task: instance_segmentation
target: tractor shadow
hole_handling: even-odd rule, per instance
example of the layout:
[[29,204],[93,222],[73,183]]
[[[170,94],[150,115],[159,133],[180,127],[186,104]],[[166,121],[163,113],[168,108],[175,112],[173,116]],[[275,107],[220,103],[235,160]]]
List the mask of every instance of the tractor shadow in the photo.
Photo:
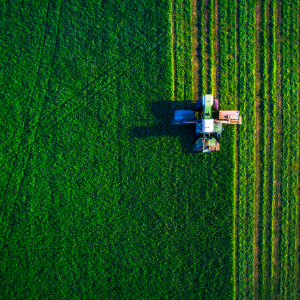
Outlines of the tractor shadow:
[[135,126],[131,128],[130,136],[136,138],[140,139],[144,139],[155,136],[159,137],[160,136],[179,137],[182,147],[183,153],[193,153],[193,144],[196,140],[195,131],[195,124],[177,125],[172,125],[172,119],[175,110],[196,110],[196,104],[191,101],[183,101],[179,102],[171,101],[158,101],[150,104],[150,108],[156,122],[155,125],[139,127]]

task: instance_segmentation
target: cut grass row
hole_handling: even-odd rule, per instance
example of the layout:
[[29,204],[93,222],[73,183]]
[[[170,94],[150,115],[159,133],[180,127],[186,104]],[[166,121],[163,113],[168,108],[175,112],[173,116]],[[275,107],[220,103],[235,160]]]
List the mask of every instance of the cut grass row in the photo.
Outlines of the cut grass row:
[[255,78],[256,82],[255,89],[255,116],[256,120],[255,137],[255,154],[256,158],[255,165],[255,209],[254,242],[254,299],[258,298],[261,293],[261,283],[262,279],[261,270],[261,239],[262,217],[262,183],[262,170],[261,166],[263,147],[262,149],[263,131],[263,127],[262,123],[263,118],[262,107],[263,103],[262,94],[262,87],[261,72],[263,64],[262,45],[263,38],[262,21],[262,0],[256,3],[257,6],[255,12]]
[[175,80],[176,84],[176,97],[177,101],[192,101],[193,93],[192,89],[193,85],[192,56],[193,56],[192,47],[192,30],[191,26],[192,22],[192,18],[191,1],[183,0],[174,0],[173,4],[175,8],[174,13],[174,18],[176,26],[175,32],[176,34],[176,40],[175,38],[176,45],[175,49],[176,53],[176,62],[175,60],[176,68],[176,76]]
[[[297,297],[299,290],[297,286],[299,271],[298,260],[299,256],[298,251],[299,243],[297,239],[299,200],[299,81],[297,74],[299,67],[299,21],[297,17],[299,13],[299,2],[295,0],[280,4],[274,1],[263,0],[261,9],[262,13],[262,53],[260,57],[262,85],[262,98],[263,104],[261,134],[262,163],[257,165],[261,166],[262,173],[262,205],[257,217],[262,219],[261,233],[258,229],[261,241],[261,257],[262,267],[260,277],[262,282],[258,279],[258,286],[254,293],[253,283],[257,280],[254,276],[254,238],[253,231],[255,227],[253,218],[254,212],[254,173],[261,170],[255,170],[254,159],[255,155],[254,150],[255,123],[254,117],[255,80],[254,71],[255,67],[254,58],[254,13],[257,8],[252,1],[241,1],[238,5],[238,56],[239,74],[238,78],[240,111],[243,117],[243,124],[247,123],[247,128],[239,127],[239,178],[238,191],[239,203],[234,207],[238,212],[238,228],[234,228],[237,241],[236,248],[238,255],[238,267],[234,265],[234,271],[239,277],[234,281],[237,286],[236,299],[252,298],[260,295],[266,299],[283,297],[287,299]],[[224,19],[220,24],[220,52],[221,70],[225,70],[226,60],[222,55],[222,51],[226,56],[226,41],[222,31],[227,25]],[[236,15],[234,2],[223,1],[219,5],[220,16],[225,17],[225,6],[232,7],[232,16]],[[221,71],[220,89],[224,94],[228,92],[227,83],[221,82],[227,79]],[[229,91],[234,93],[234,72],[230,72]],[[234,37],[228,35],[228,44],[234,54]],[[279,11],[282,4],[282,14],[278,17]],[[281,131],[281,117],[283,121],[283,131]],[[229,17],[228,23],[235,21]],[[278,22],[282,17],[282,23]],[[231,68],[234,69],[234,61]],[[281,31],[279,35],[279,25]]]
[[[251,247],[248,249],[248,232],[250,228],[248,225],[247,185],[248,155],[247,139],[249,138],[247,135],[247,127],[241,126],[239,130],[239,187],[238,191],[239,195],[239,259],[239,288],[238,299],[245,299],[248,292],[247,288],[248,278],[249,255],[248,250],[251,254]],[[238,85],[239,94],[240,112],[243,117],[243,123],[247,123],[248,127],[248,116],[247,111],[248,109],[247,90],[248,70],[249,72],[247,61],[248,58],[247,53],[248,47],[247,32],[248,18],[249,18],[247,10],[247,0],[239,2],[239,18],[238,23],[239,33],[239,42],[238,46],[239,52],[239,57],[238,61],[239,67],[239,87]]]
[[208,79],[209,93],[215,96],[216,98],[216,80],[215,76],[216,72],[216,66],[215,45],[216,41],[215,30],[215,24],[216,20],[215,16],[215,0],[208,0],[208,8],[207,6],[208,14],[207,20],[208,24],[207,26],[208,40],[208,66],[209,72]]
[[271,250],[272,252],[271,243],[271,210],[270,187],[270,158],[269,154],[270,148],[269,149],[270,131],[269,100],[268,96],[269,90],[269,72],[268,74],[269,66],[269,26],[268,28],[269,13],[268,0],[263,0],[263,14],[262,18],[263,36],[263,91],[262,95],[263,101],[263,166],[262,204],[263,221],[262,246],[262,292],[264,297],[270,294],[271,286],[270,282],[271,268]]
[[[219,62],[220,66],[219,73],[219,92],[222,108],[220,109],[237,109],[237,92],[238,94],[237,85],[237,38],[236,34],[237,30],[236,21],[236,1],[221,1],[218,3],[219,35]],[[232,279],[233,291],[233,299],[238,299],[238,293],[239,289],[238,285],[239,269],[240,258],[239,258],[237,245],[238,235],[238,222],[237,218],[238,214],[238,207],[236,191],[237,184],[236,180],[233,181],[234,197],[235,201],[233,203],[232,210],[234,214],[233,226],[232,245],[233,252],[232,257],[233,265],[232,263],[233,273]],[[237,150],[235,141],[232,148],[234,163],[234,179],[237,175],[237,165],[238,165],[236,153]],[[234,126],[230,128],[235,140],[237,138],[236,134],[237,128]],[[226,149],[221,150],[226,152]]]
[[[300,14],[300,1],[292,1],[293,12],[292,37],[292,51],[294,54],[292,64],[293,68],[292,72],[294,81],[292,90],[293,102],[292,106],[295,114],[295,119],[294,124],[292,146],[293,144],[293,152],[295,156],[292,159],[293,172],[292,177],[292,182],[294,189],[292,193],[296,201],[294,209],[295,213],[295,221],[296,223],[293,229],[295,231],[294,256],[295,264],[294,275],[295,277],[294,282],[294,286],[290,287],[294,289],[294,295],[297,300],[300,296],[300,267],[299,258],[300,224],[299,210],[300,206],[300,197],[299,178],[300,174],[299,159],[299,150],[297,151],[300,147],[300,115],[299,111],[300,103],[300,80],[299,76],[300,64],[300,43],[299,39],[300,31],[300,22],[299,18]],[[296,127],[298,129],[296,134],[295,131]]]
[[219,1],[219,16],[218,14],[219,21],[219,33],[220,55],[219,59],[220,61],[220,71],[219,69],[220,76],[220,90],[218,91],[222,96],[222,104],[227,105],[229,97],[229,90],[228,81],[229,83],[228,77],[230,72],[228,72],[228,59],[230,50],[228,46],[228,28],[229,24],[228,19],[228,5],[227,1]]
[[[283,118],[283,140],[282,145],[283,149],[282,172],[282,200],[281,205],[282,209],[281,222],[282,220],[281,227],[282,231],[280,249],[281,264],[280,273],[280,296],[286,298],[288,294],[287,286],[290,272],[291,272],[290,267],[289,246],[289,229],[290,221],[289,223],[290,201],[290,161],[291,157],[290,148],[291,142],[290,138],[291,126],[291,97],[290,88],[291,84],[290,69],[290,57],[291,53],[289,37],[290,28],[290,1],[286,1],[282,3],[282,29],[281,31],[283,40],[281,45],[282,61],[282,100],[283,112],[282,110]],[[283,17],[288,15],[289,17]]]
[[296,245],[297,225],[297,206],[299,202],[299,130],[300,132],[299,123],[299,71],[298,67],[299,57],[299,17],[298,13],[299,5],[299,1],[292,0],[290,3],[290,19],[291,25],[289,33],[290,47],[290,74],[291,78],[290,83],[291,83],[290,90],[290,124],[290,153],[291,157],[290,164],[290,187],[285,187],[290,189],[289,199],[290,203],[289,226],[290,230],[289,245],[289,251],[288,256],[290,259],[290,272],[288,277],[287,286],[288,291],[287,296],[289,298],[295,298],[297,289],[296,280],[296,265],[299,264],[296,253],[297,251]]
[[255,153],[255,129],[256,125],[255,112],[255,1],[250,0],[248,3],[248,14],[246,26],[247,30],[247,83],[246,88],[247,94],[246,98],[247,104],[247,109],[243,115],[247,115],[246,120],[247,124],[246,128],[247,132],[247,151],[246,153],[248,162],[247,165],[247,184],[246,188],[247,198],[247,213],[246,217],[247,223],[247,243],[246,247],[247,255],[247,291],[248,289],[247,297],[252,298],[254,297],[254,250],[254,231],[255,199],[255,162],[256,158]]
[[205,20],[206,8],[205,1],[201,1],[200,8],[200,15],[199,20],[200,18],[199,27],[199,36],[200,44],[199,42],[200,50],[200,58],[201,56],[200,63],[200,72],[201,76],[199,78],[200,91],[201,90],[204,96],[207,92],[207,87],[206,66],[206,57],[205,52],[206,54],[206,39]]
[[[227,19],[228,24],[224,25],[227,29],[228,49],[227,63],[228,67],[227,71],[228,77],[225,84],[222,74],[222,67],[224,62],[226,62],[226,56],[222,57],[221,43],[220,46],[220,88],[224,85],[223,101],[225,101],[224,97],[227,97],[227,104],[229,110],[239,109],[238,92],[238,78],[237,55],[238,52],[237,47],[237,2],[234,0],[229,0],[220,2],[220,13],[223,11],[222,4],[226,7],[227,5]],[[239,251],[239,214],[238,177],[239,170],[238,155],[239,147],[236,141],[234,144],[234,159],[235,163],[234,170],[234,191],[235,195],[233,203],[234,220],[233,224],[234,228],[233,241],[233,298],[238,300],[239,294],[239,266],[240,262]],[[239,130],[235,127],[232,129],[234,138],[238,141],[237,131]],[[221,15],[220,16],[220,37],[222,37],[222,22],[224,21]],[[226,38],[224,37],[225,42],[224,43],[226,46]],[[228,84],[228,95],[226,92]],[[225,11],[223,16],[226,16]]]
[[281,200],[278,194],[276,181],[280,180],[277,165],[279,162],[279,157],[277,153],[277,144],[280,138],[276,126],[278,119],[278,103],[279,105],[277,87],[278,75],[278,71],[276,58],[279,52],[279,49],[277,45],[277,39],[276,35],[277,27],[277,21],[278,7],[275,1],[270,3],[270,18],[271,22],[270,27],[270,78],[270,110],[271,120],[270,125],[272,129],[270,133],[270,144],[271,160],[270,164],[271,178],[271,186],[272,190],[270,195],[272,202],[272,244],[272,280],[271,289],[272,297],[276,298],[279,293],[280,282],[279,279],[280,268],[279,264],[280,258],[279,254],[280,254],[279,240],[280,236],[280,214],[279,207]]
[[247,259],[248,273],[247,277],[248,283],[248,294],[249,298],[254,298],[254,250],[254,231],[255,199],[255,165],[256,161],[255,150],[255,129],[256,125],[255,112],[255,2],[250,0],[248,4],[247,35],[248,43],[247,47],[248,63],[247,90],[247,98],[248,106],[246,114],[247,114],[247,134],[248,138],[247,149],[248,147],[247,155],[248,159],[247,172],[247,195],[248,199],[247,203],[248,207],[247,211],[248,231],[247,241],[248,261]]

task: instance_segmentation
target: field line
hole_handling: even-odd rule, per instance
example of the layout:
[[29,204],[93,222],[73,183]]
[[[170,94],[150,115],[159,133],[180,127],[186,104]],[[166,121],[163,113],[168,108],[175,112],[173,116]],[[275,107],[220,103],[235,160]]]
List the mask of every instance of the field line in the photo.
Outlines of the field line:
[[192,24],[191,22],[192,30],[192,40],[193,50],[192,48],[193,54],[193,100],[197,100],[202,98],[201,97],[199,85],[199,77],[200,65],[199,61],[200,59],[200,55],[199,48],[201,47],[199,42],[200,40],[200,35],[199,22],[201,22],[201,19],[198,12],[199,2],[198,0],[192,0]]
[[256,84],[255,95],[255,123],[256,121],[255,130],[255,205],[255,210],[254,214],[255,218],[254,231],[254,298],[257,299],[261,293],[262,280],[261,259],[261,255],[262,251],[261,247],[262,243],[261,241],[262,213],[261,199],[262,197],[262,174],[263,166],[261,162],[263,158],[262,157],[263,128],[262,124],[263,118],[262,110],[261,109],[263,105],[263,100],[261,96],[262,85],[261,76],[261,71],[263,63],[262,47],[262,1],[257,1],[255,9],[255,20],[256,24],[255,37],[255,80]]
[[208,13],[207,14],[207,22],[208,42],[208,69],[210,70],[209,77],[209,85],[208,83],[209,90],[211,94],[215,95],[216,91],[215,80],[215,74],[216,70],[215,65],[215,53],[214,48],[215,50],[214,39],[214,24],[215,20],[214,15],[214,0],[207,0],[208,3],[207,8]]
[[[239,105],[237,84],[238,80],[237,57],[237,24],[238,20],[237,9],[237,0],[228,0],[228,1],[220,3],[219,7],[220,15],[220,39],[224,34],[222,25],[224,21],[224,28],[226,25],[227,31],[226,36],[223,37],[224,41],[224,45],[220,44],[220,68],[222,68],[220,76],[220,89],[224,90],[222,98],[227,97],[227,104],[230,109],[239,109]],[[232,255],[233,263],[233,299],[238,300],[239,259],[238,247],[239,239],[239,196],[238,192],[239,186],[239,136],[238,132],[239,128],[234,128],[234,136],[235,140],[234,145],[234,181],[233,183],[234,187],[233,210],[233,257]],[[223,72],[223,67],[224,63],[227,67]]]
[[184,90],[184,101],[189,101],[193,102],[196,100],[193,96],[193,85],[194,81],[193,74],[193,34],[193,28],[192,30],[193,23],[193,19],[192,2],[189,0],[184,0],[183,5],[183,9],[182,28],[184,33],[183,37],[184,37]]
[[215,86],[213,95],[218,99],[220,95],[219,96],[220,90],[220,71],[221,73],[220,64],[220,41],[219,22],[220,24],[219,15],[219,10],[220,10],[219,6],[219,2],[218,0],[214,0],[213,5],[214,10],[213,13],[214,23],[213,21],[214,31],[213,37],[214,37],[213,43],[214,45],[214,74],[214,86]]
[[176,33],[176,27],[175,8],[175,1],[177,0],[172,0],[172,53],[173,65],[172,63],[173,69],[173,101],[176,101],[177,97],[177,72],[176,63],[177,59],[176,46],[177,42]]
[[270,8],[271,30],[271,42],[270,67],[271,71],[270,82],[272,120],[271,124],[272,128],[271,137],[272,135],[271,144],[271,171],[272,193],[272,291],[272,295],[275,299],[279,297],[280,275],[280,259],[279,252],[280,246],[279,242],[280,234],[280,223],[279,206],[281,202],[280,195],[277,190],[278,186],[277,182],[278,178],[278,164],[280,164],[280,158],[277,154],[277,133],[276,124],[279,122],[278,117],[278,94],[277,90],[278,72],[276,57],[277,53],[277,39],[276,35],[277,29],[277,13],[278,9],[275,1],[273,1]]
[[[42,49],[41,49],[39,62],[38,69],[34,86],[31,96],[30,95],[29,108],[30,108],[37,85],[43,59],[43,54],[45,45],[46,33],[46,29],[48,24],[50,5],[50,0],[48,0],[48,2],[46,14],[46,18],[44,32],[43,40],[41,44],[42,45]],[[6,179],[7,183],[3,191],[2,198],[3,196],[2,201],[3,201],[6,194],[7,190],[9,184],[16,166],[18,156],[21,149],[20,150],[21,145],[21,141],[18,145],[16,153],[13,157],[12,159],[14,159],[12,168],[7,180]],[[28,131],[24,128],[30,123],[30,117],[28,117],[23,125],[22,130],[21,136],[22,136]],[[14,142],[12,142],[12,143],[8,145],[8,147],[12,145]]]
[[262,294],[264,299],[266,299],[270,296],[271,286],[271,253],[272,249],[271,244],[271,208],[270,185],[270,163],[271,163],[269,154],[270,150],[270,127],[269,94],[270,90],[269,83],[269,55],[268,51],[269,47],[269,29],[268,25],[269,15],[269,0],[263,0],[263,21],[262,25],[263,29],[263,72],[262,70],[263,78],[263,91],[262,93],[263,101],[263,165],[262,186],[262,201],[263,225],[262,232],[263,230],[262,239]]
[[[296,230],[295,256],[295,300],[300,298],[300,269],[299,264],[300,254],[299,256],[300,250],[300,186],[297,191],[296,217],[296,223],[297,221]],[[300,30],[300,20],[299,22],[300,14],[300,4],[299,0],[297,2],[298,25],[297,31],[297,35],[299,36]],[[300,72],[300,54],[299,52],[300,42],[298,38],[297,44],[297,48],[298,48],[296,56],[297,57],[298,65],[298,75]],[[300,77],[299,75],[298,84],[298,105],[300,108]],[[298,129],[298,133],[297,137],[298,141],[298,145],[300,145],[300,130]],[[300,178],[300,165],[298,160],[298,167],[297,172],[298,174],[298,178]],[[298,113],[298,118],[300,117]],[[300,124],[298,127],[299,128]]]
[[[247,187],[247,165],[248,161],[247,152],[247,131],[246,127],[242,125],[239,129],[239,259],[239,290],[238,299],[246,299],[247,292],[247,275],[248,271],[247,266],[248,261],[247,248]],[[240,112],[243,117],[243,123],[248,123],[247,112],[247,58],[247,40],[246,36],[247,24],[247,0],[243,0],[239,2],[239,39],[238,37],[239,45],[239,55],[238,59],[239,71],[239,96]]]
[[290,65],[289,61],[290,53],[288,36],[289,38],[290,19],[285,17],[290,15],[290,4],[285,1],[282,4],[282,34],[283,40],[281,45],[282,59],[282,83],[283,127],[283,141],[282,145],[283,149],[282,174],[282,223],[281,227],[282,231],[282,236],[280,248],[281,252],[281,263],[280,286],[280,297],[287,297],[287,290],[289,267],[288,247],[289,239],[289,222],[288,218],[289,214],[290,182],[290,128],[290,88],[291,84],[290,79]]
[[247,3],[248,11],[248,16],[246,25],[247,31],[247,80],[246,84],[247,90],[247,126],[245,126],[247,131],[247,150],[246,155],[248,159],[247,166],[247,187],[246,185],[247,200],[246,207],[247,211],[246,215],[247,227],[247,244],[246,248],[247,258],[247,298],[253,299],[254,293],[254,239],[254,232],[255,222],[254,218],[255,208],[255,139],[254,141],[256,123],[255,112],[255,38],[255,2],[251,0]]
[[201,56],[202,60],[202,95],[210,93],[210,89],[209,88],[210,84],[210,80],[209,75],[210,77],[209,70],[209,61],[208,57],[209,57],[208,51],[209,53],[208,30],[208,10],[207,8],[208,4],[208,0],[203,0],[202,3],[201,9],[201,13],[203,17],[201,24],[202,25],[201,32],[201,36],[203,37],[201,42],[202,46]]
[[290,36],[291,54],[290,58],[291,76],[291,133],[291,142],[290,181],[290,203],[289,222],[290,226],[289,239],[289,247],[290,267],[287,290],[289,299],[295,298],[296,295],[295,290],[297,289],[295,272],[297,255],[295,254],[296,246],[297,224],[297,203],[299,200],[298,194],[299,188],[299,141],[297,137],[299,136],[299,101],[298,97],[299,85],[299,72],[298,68],[299,56],[299,30],[298,7],[299,5],[297,0],[291,0],[291,12],[290,16],[291,22]]

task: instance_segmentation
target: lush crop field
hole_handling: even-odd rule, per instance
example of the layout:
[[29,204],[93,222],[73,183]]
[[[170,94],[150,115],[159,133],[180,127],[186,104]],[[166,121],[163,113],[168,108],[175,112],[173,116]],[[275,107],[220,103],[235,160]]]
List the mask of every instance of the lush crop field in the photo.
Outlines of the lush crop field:
[[[300,8],[299,1],[240,0],[88,1],[13,1],[0,2],[0,165],[1,297],[5,299],[300,299],[299,242],[300,238],[299,169],[300,116],[299,111],[299,78],[300,64],[299,26]],[[219,99],[222,110],[240,110],[244,122],[240,127],[226,126],[221,139],[221,152],[206,155],[191,153],[195,126],[171,126],[173,109],[192,109],[196,99],[206,93],[213,93]]]
[[[192,34],[188,27],[192,21],[192,4],[188,1],[62,1],[16,1],[1,1],[0,8],[0,74],[1,162],[0,242],[1,298],[7,299],[232,299],[232,250],[234,179],[234,130],[225,130],[222,142],[223,151],[208,156],[196,155],[190,152],[194,139],[194,127],[171,127],[174,97],[187,108],[192,105],[193,81],[192,66]],[[172,20],[176,20],[176,45],[173,38]],[[207,92],[213,87],[211,79],[207,84]]]
[[233,233],[234,242],[233,253],[233,290],[235,299],[299,299],[299,137],[300,133],[299,122],[299,22],[300,10],[299,1],[269,1],[265,0],[255,1],[248,0],[234,1],[228,0],[210,1],[197,1],[198,12],[198,38],[199,76],[199,93],[212,92],[220,98],[221,109],[239,109],[243,118],[243,125],[236,129],[235,163],[234,161],[236,179],[231,183],[235,188],[235,195],[233,199],[234,220]]

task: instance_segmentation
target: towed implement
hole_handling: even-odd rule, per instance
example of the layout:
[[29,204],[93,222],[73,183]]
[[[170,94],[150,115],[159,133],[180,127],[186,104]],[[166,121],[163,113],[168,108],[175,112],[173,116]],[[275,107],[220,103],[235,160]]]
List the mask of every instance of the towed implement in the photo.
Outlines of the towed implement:
[[[213,95],[208,94],[208,95],[203,96],[202,101],[197,99],[196,104],[196,111],[188,110],[176,110],[172,119],[172,125],[196,124],[196,135],[197,139],[193,146],[193,151],[197,152],[208,153],[215,151],[219,151],[220,149],[219,139],[223,130],[223,124],[242,124],[242,118],[239,114],[239,111],[219,111],[219,102],[217,99],[213,100]],[[202,111],[202,117],[200,120],[201,112]]]

